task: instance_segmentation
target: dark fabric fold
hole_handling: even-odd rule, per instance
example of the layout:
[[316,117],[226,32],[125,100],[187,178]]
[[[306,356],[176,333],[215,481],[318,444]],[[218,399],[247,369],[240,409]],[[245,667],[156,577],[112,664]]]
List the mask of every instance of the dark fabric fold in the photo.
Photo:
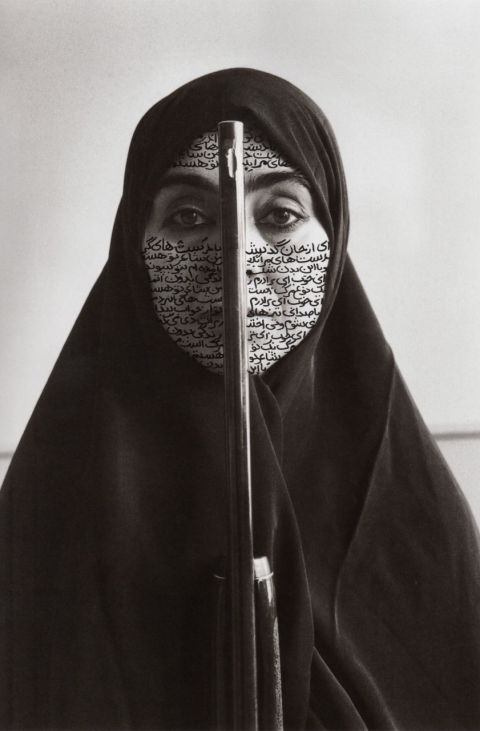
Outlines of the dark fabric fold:
[[160,176],[192,139],[228,117],[259,125],[281,153],[309,179],[318,215],[329,235],[332,251],[325,302],[319,321],[303,342],[262,375],[250,377],[255,554],[268,556],[274,569],[278,607],[286,729],[394,729],[402,731],[480,729],[479,553],[477,533],[467,505],[404,386],[391,353],[346,252],[349,223],[345,180],[333,133],[321,110],[303,93],[278,77],[249,69],[231,69],[194,80],[155,105],[139,123],[132,140],[108,261],[61,353],[17,449],[0,494],[0,728],[5,729],[212,729],[211,649],[213,572],[225,549],[225,481],[222,378],[206,370],[171,342],[156,318],[141,250],[145,217]]

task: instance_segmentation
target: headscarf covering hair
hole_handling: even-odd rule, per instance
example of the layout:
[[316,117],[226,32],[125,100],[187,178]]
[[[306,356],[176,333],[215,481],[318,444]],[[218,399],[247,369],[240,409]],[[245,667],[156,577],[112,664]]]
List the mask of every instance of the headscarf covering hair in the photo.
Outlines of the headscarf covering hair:
[[178,89],[154,106],[139,123],[132,140],[108,260],[61,353],[15,453],[0,496],[1,556],[0,726],[5,729],[212,729],[210,636],[212,573],[225,545],[225,469],[223,449],[223,382],[175,345],[156,318],[141,249],[146,217],[161,176],[192,140],[224,119],[238,119],[263,130],[270,141],[309,181],[319,218],[332,243],[326,294],[319,321],[302,343],[260,376],[250,376],[255,555],[268,555],[274,571],[277,595],[286,729],[395,729],[480,729],[478,609],[480,605],[478,541],[470,511],[413,403],[346,252],[349,223],[345,180],[334,134],[320,109],[297,88],[276,76],[249,69],[230,69],[204,76]]

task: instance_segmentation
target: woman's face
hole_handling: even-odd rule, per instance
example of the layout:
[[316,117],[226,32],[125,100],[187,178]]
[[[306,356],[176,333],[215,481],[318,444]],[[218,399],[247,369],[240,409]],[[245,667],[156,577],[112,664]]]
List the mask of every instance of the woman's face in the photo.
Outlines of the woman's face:
[[[261,132],[247,130],[244,139],[245,185],[248,305],[247,329],[249,344],[249,371],[260,374],[299,344],[316,323],[322,307],[330,251],[327,235],[315,214],[313,202],[307,181],[272,148]],[[221,371],[223,367],[222,264],[218,201],[218,160],[216,132],[209,132],[196,140],[178,158],[162,179],[146,226],[143,253],[150,279],[153,299],[157,315],[170,337],[185,351],[210,370]]]

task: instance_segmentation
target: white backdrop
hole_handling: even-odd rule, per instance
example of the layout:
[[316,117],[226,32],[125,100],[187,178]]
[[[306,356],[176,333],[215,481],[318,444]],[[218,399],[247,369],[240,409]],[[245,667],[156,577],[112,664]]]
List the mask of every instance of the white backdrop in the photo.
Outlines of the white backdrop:
[[1,373],[0,451],[10,452],[15,446],[71,326],[107,255],[110,233],[121,190],[126,153],[134,126],[149,106],[182,83],[211,70],[234,66],[256,67],[286,77],[313,97],[326,112],[336,131],[345,164],[351,200],[351,253],[414,397],[432,430],[466,432],[480,429],[480,132],[480,2],[469,0],[242,0],[105,0],[0,0],[0,45],[3,97],[0,141],[2,158],[0,319]]

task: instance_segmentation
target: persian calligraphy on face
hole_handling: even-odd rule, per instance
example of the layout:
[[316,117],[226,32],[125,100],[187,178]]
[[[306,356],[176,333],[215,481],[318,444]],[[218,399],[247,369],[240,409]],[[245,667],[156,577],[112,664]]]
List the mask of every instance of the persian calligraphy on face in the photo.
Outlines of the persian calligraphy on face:
[[[328,238],[314,211],[314,205],[307,181],[274,149],[260,130],[246,130],[244,148],[247,254],[249,369],[254,374],[262,373],[301,342],[317,322],[324,298],[330,250]],[[221,373],[223,365],[222,265],[218,213],[218,152],[216,131],[210,131],[193,141],[187,150],[183,151],[161,181],[147,224],[143,245],[143,255],[148,272],[155,311],[165,330],[177,345],[208,369]]]

